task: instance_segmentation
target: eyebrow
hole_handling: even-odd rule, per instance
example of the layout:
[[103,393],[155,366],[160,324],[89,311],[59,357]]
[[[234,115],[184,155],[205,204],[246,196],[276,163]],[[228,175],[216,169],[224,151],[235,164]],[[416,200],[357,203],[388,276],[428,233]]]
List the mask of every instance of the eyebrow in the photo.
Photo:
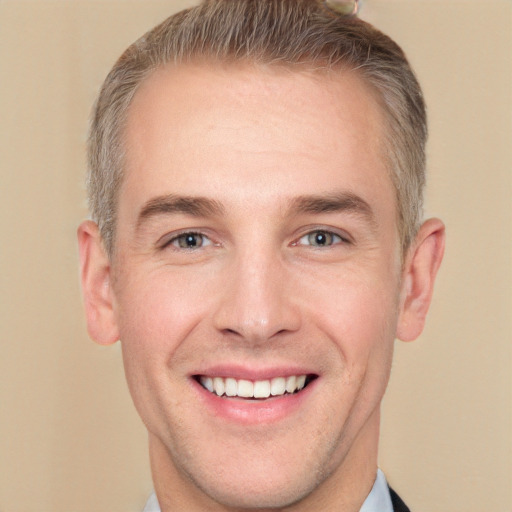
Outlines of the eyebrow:
[[305,213],[316,214],[346,212],[361,217],[373,226],[376,226],[376,220],[375,215],[370,205],[362,197],[350,192],[342,192],[340,193],[322,195],[300,196],[292,200],[290,207],[290,213]]
[[[364,218],[372,227],[376,225],[375,215],[369,204],[362,198],[350,192],[343,192],[334,194],[318,195],[305,195],[294,198],[289,202],[288,213],[292,215],[297,214],[316,214],[346,212]],[[199,196],[181,196],[170,194],[151,198],[141,209],[137,221],[137,229],[147,220],[157,216],[169,214],[183,214],[195,217],[220,216],[225,212],[224,206],[219,201]]]
[[204,217],[214,215],[221,215],[224,211],[223,206],[217,201],[203,197],[187,196],[178,196],[172,194],[168,195],[160,196],[150,199],[141,209],[137,221],[137,228],[148,219],[161,215],[170,214],[184,214],[196,217]]

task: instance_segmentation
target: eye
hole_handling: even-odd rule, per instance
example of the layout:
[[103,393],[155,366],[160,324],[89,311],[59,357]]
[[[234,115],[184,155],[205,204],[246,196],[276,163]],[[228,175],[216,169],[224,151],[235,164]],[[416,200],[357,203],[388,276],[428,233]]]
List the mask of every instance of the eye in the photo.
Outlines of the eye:
[[299,240],[299,244],[304,245],[309,245],[315,247],[328,247],[345,241],[342,237],[329,231],[323,230],[315,230],[303,236]]
[[187,249],[191,250],[196,249],[210,245],[212,242],[204,235],[199,233],[191,232],[187,232],[178,235],[169,240],[166,246],[172,245],[174,247],[180,249]]

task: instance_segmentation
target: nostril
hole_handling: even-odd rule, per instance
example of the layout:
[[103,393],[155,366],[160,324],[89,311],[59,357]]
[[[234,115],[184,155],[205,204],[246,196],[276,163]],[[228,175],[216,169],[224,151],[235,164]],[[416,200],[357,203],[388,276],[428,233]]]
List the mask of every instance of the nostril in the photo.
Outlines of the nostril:
[[234,329],[228,328],[227,328],[222,331],[226,334],[235,335],[239,336],[241,334]]

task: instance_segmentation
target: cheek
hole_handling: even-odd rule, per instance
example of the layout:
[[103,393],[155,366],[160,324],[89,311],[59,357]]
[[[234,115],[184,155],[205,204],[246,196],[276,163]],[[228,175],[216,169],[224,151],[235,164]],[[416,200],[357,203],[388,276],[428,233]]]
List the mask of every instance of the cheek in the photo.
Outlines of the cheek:
[[117,292],[116,317],[119,328],[126,377],[136,404],[148,399],[155,400],[159,388],[173,378],[173,374],[169,371],[176,354],[183,342],[203,318],[208,306],[205,300],[199,299],[204,292],[195,280],[177,280],[162,273],[149,273],[138,278],[132,275],[124,281],[124,287]]
[[356,272],[329,280],[330,286],[322,291],[317,287],[310,287],[308,293],[308,315],[316,325],[332,342],[337,352],[342,369],[341,376],[345,386],[353,387],[355,393],[360,385],[369,385],[377,391],[385,386],[391,362],[398,314],[398,287],[395,280],[377,277],[371,278],[357,278]]
[[205,292],[205,281],[199,276],[191,277],[186,274],[181,274],[164,270],[154,271],[138,277],[132,276],[124,281],[126,285],[119,291],[116,312],[116,316],[121,335],[121,340],[128,344],[135,343],[140,350],[150,346],[152,351],[164,350],[170,356],[179,343],[201,318],[208,306],[205,299],[210,295]]
[[[399,296],[399,287],[396,278],[381,277],[384,274],[372,273],[360,274],[348,271],[322,280],[314,279],[309,284],[304,294],[304,306],[310,309],[310,314],[319,317],[319,324],[331,329],[334,334],[338,333],[343,337],[357,337],[360,341],[367,340],[369,344],[374,339],[393,331],[397,319]],[[318,285],[322,282],[323,286]]]
[[181,392],[185,383],[183,376],[173,370],[173,366],[184,340],[197,326],[204,314],[205,302],[197,299],[199,291],[192,281],[171,279],[162,274],[149,273],[139,278],[133,275],[124,281],[125,285],[118,293],[116,316],[119,325],[125,375],[134,404],[149,431],[165,434],[161,429],[162,423],[162,415],[181,408],[180,403]]

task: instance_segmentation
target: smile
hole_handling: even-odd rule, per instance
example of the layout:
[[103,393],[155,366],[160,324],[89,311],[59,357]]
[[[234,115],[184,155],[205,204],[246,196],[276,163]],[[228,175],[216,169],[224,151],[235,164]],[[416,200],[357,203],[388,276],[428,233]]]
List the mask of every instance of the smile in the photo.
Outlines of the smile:
[[306,375],[295,375],[297,376],[278,377],[268,380],[258,380],[254,381],[242,379],[204,376],[198,376],[197,379],[203,388],[220,397],[236,397],[248,399],[263,399],[297,393],[304,389],[315,376]]

